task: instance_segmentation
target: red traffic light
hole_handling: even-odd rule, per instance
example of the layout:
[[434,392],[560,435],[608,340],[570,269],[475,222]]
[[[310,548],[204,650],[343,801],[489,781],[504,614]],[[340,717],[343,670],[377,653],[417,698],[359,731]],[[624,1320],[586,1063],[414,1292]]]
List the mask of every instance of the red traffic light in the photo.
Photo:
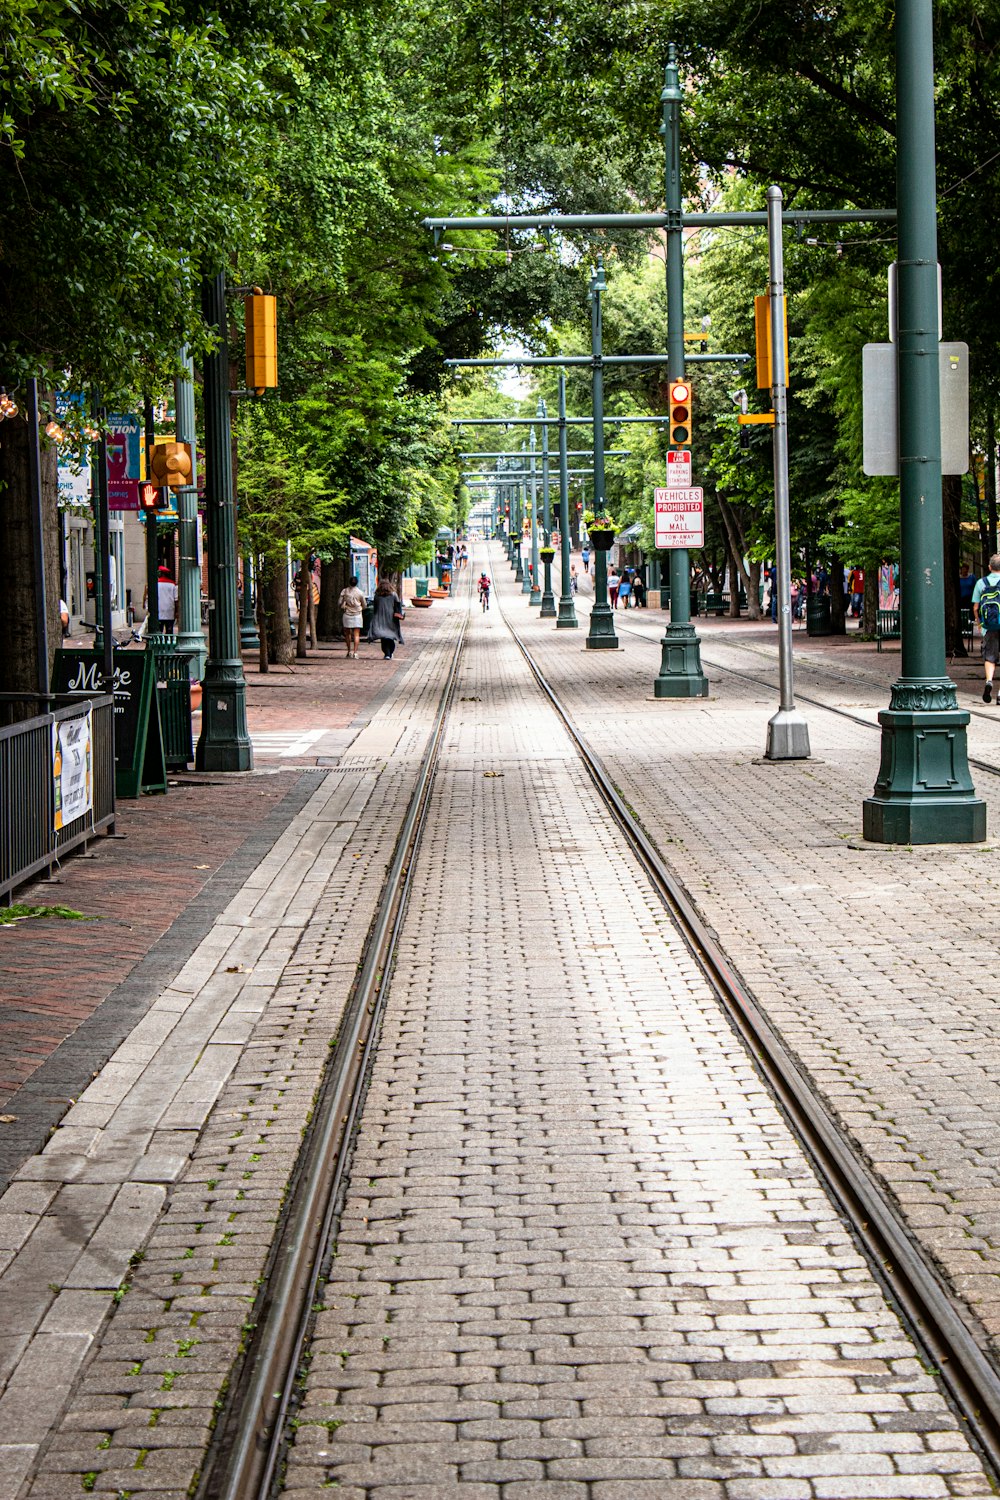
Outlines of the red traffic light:
[[690,445],[692,428],[691,424],[692,390],[689,382],[685,380],[673,380],[669,387],[669,444],[685,448]]

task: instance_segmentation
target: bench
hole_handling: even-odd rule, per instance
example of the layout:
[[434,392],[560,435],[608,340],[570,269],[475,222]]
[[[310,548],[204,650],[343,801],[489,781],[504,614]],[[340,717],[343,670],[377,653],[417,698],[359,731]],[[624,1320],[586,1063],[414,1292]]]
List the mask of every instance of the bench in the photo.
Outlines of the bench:
[[704,613],[720,616],[728,613],[730,606],[731,594],[723,592],[710,592],[705,596],[704,607]]
[[883,640],[891,640],[900,639],[900,613],[898,609],[878,609],[876,617],[876,638],[877,650],[881,652]]

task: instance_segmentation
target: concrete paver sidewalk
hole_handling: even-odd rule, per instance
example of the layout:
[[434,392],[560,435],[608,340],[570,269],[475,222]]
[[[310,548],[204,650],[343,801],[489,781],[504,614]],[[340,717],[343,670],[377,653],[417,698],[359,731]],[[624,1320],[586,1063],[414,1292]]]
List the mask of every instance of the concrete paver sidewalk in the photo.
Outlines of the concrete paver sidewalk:
[[817,1500],[989,1495],[991,1487],[934,1382],[924,1370],[687,951],[593,790],[567,736],[534,685],[497,612],[477,617],[444,750],[368,1098],[286,1477],[286,1493],[314,1496],[330,1485],[343,1500],[645,1500]]

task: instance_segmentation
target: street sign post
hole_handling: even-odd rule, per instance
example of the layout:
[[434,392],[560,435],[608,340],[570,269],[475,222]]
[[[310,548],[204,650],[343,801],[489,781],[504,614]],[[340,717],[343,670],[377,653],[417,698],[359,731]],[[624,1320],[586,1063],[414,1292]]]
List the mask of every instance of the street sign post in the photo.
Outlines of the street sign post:
[[655,545],[657,549],[667,550],[682,549],[695,550],[704,547],[704,520],[703,487],[685,489],[657,488],[654,492],[655,526]]
[[691,451],[678,449],[668,451],[666,472],[667,476],[667,488],[673,490],[686,490],[691,487],[692,477],[692,468]]

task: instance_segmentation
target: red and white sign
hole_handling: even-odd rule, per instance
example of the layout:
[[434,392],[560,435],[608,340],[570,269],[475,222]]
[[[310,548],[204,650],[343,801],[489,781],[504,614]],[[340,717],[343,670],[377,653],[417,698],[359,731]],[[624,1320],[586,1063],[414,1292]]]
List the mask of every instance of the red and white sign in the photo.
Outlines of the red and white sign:
[[691,452],[686,450],[672,450],[667,453],[666,477],[668,490],[686,490],[691,487],[692,473],[692,465]]
[[704,522],[703,487],[682,489],[654,489],[655,526],[655,546],[659,549],[697,549],[704,546]]

